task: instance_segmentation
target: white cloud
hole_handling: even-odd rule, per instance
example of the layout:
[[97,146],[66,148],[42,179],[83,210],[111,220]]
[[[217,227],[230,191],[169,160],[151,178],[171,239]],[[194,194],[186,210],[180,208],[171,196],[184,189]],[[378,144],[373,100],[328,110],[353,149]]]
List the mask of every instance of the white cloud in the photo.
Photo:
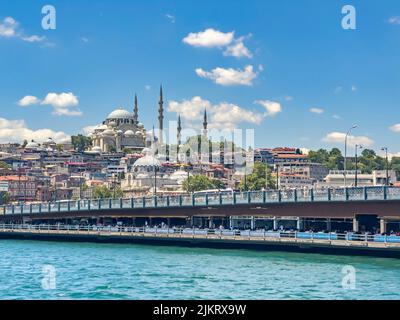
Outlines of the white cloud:
[[189,33],[182,41],[187,44],[197,47],[209,47],[207,48],[216,47],[221,47],[229,45],[233,41],[234,37],[234,31],[225,33],[214,29],[210,28],[204,31],[196,33]]
[[181,115],[183,119],[190,120],[201,120],[203,113],[205,109],[211,110],[212,106],[208,100],[203,100],[200,96],[196,96],[189,100],[183,100],[182,102],[172,101],[169,102],[168,111],[170,112],[174,112]]
[[[365,147],[369,147],[373,145],[374,141],[368,137],[364,136],[355,136],[349,135],[347,139],[347,141],[348,145],[354,147],[356,144],[361,145]],[[345,140],[346,133],[338,132],[331,132],[326,135],[322,140],[322,141],[330,143],[343,144],[344,144]]]
[[149,91],[150,89],[151,91],[151,86],[149,85],[145,85],[145,90]]
[[215,128],[222,129],[226,128],[228,129],[232,129],[236,128],[239,123],[245,122],[258,125],[261,123],[264,117],[263,114],[244,109],[234,104],[223,102],[213,108],[212,113],[210,124],[210,128]]
[[338,115],[333,115],[332,117],[335,119],[340,119],[342,118]]
[[309,110],[311,113],[320,114],[324,113],[324,110],[320,108],[310,108]]
[[62,115],[69,116],[79,116],[83,113],[78,109],[70,109],[76,107],[79,103],[78,98],[71,92],[69,93],[59,93],[61,94],[53,93],[48,93],[44,99],[41,104],[44,105],[50,105],[54,108],[52,114],[62,116]]
[[50,137],[57,142],[65,142],[70,140],[70,136],[65,133],[61,131],[57,131],[57,132],[47,128],[43,129],[33,130],[28,128],[24,120],[9,120],[4,118],[0,118],[0,143],[4,143],[13,142],[22,143],[23,139],[29,141],[34,140],[38,142],[42,142],[46,140]]
[[48,93],[43,101],[34,96],[29,95],[24,97],[18,101],[18,104],[23,107],[31,105],[39,105],[37,104],[45,105],[49,105],[53,107],[53,114],[60,116],[79,116],[83,113],[78,109],[74,108],[79,104],[78,98],[74,94],[70,92],[71,93],[59,93],[61,94],[53,93]]
[[231,56],[239,58],[243,57],[252,58],[253,56],[252,54],[247,47],[243,44],[244,37],[242,37],[237,40],[231,45],[227,47],[223,54],[226,56]]
[[267,100],[258,100],[254,102],[264,107],[266,110],[265,116],[272,117],[276,116],[278,113],[282,112],[282,105],[277,102],[275,102]]
[[203,119],[204,110],[207,110],[209,129],[232,129],[237,128],[238,124],[243,123],[248,123],[258,125],[262,122],[265,117],[275,115],[281,111],[281,108],[279,104],[274,102],[264,101],[267,112],[260,112],[249,110],[232,103],[224,102],[217,104],[213,104],[209,101],[196,96],[189,100],[184,100],[180,102],[174,101],[169,101],[168,111],[180,114],[185,121],[184,127],[199,127]]
[[351,90],[353,92],[357,91],[359,89],[354,85],[352,85]]
[[293,101],[294,98],[291,96],[285,96],[284,99],[286,101]]
[[397,133],[400,133],[400,123],[396,124],[394,124],[394,125],[390,127],[390,130]]
[[171,23],[175,23],[176,19],[174,15],[168,14],[165,15],[165,16]]
[[86,37],[81,37],[81,41],[85,42],[86,43],[90,42],[88,41],[90,40]]
[[[196,74],[200,77],[214,81],[217,84],[224,86],[236,86],[240,85],[249,86],[253,85],[253,80],[257,77],[258,73],[254,71],[252,65],[247,65],[243,70],[230,68],[228,69],[218,67],[210,71],[206,71],[200,68],[195,70]],[[258,71],[262,71],[262,66],[260,66]]]
[[6,17],[0,25],[0,36],[5,37],[13,37],[17,35],[17,31],[16,30],[18,27],[18,23],[11,17]]
[[45,38],[46,37],[42,37],[35,35],[31,35],[33,36],[21,37],[22,40],[29,42],[40,42],[44,40]]
[[400,25],[400,17],[398,16],[392,16],[394,17],[390,17],[388,20],[388,23],[394,25]]
[[40,103],[40,99],[37,98],[37,97],[29,95],[27,95],[18,101],[18,105],[25,107],[26,106],[32,105],[36,105]]
[[19,24],[16,20],[11,17],[7,17],[1,22],[0,23],[0,37],[4,37],[9,38],[15,37],[27,42],[40,42],[46,39],[44,36],[42,37],[35,35],[26,35],[20,30],[19,29]]

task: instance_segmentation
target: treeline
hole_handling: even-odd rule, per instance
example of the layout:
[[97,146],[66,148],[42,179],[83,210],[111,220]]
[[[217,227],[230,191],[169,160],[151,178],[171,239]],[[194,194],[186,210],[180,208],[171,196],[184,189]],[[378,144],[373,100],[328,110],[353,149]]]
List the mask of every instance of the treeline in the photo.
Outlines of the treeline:
[[[309,160],[312,162],[324,164],[326,166],[331,170],[344,170],[344,157],[341,152],[338,148],[333,148],[331,151],[320,149],[316,151],[310,151],[308,155]],[[358,155],[357,166],[358,170],[366,173],[370,173],[374,170],[386,170],[386,159],[376,154],[375,150],[369,149],[365,149]],[[400,157],[393,157],[389,162],[389,169],[396,171],[398,176],[400,175]],[[356,166],[355,155],[347,154],[347,160],[346,164],[348,170],[355,170]]]

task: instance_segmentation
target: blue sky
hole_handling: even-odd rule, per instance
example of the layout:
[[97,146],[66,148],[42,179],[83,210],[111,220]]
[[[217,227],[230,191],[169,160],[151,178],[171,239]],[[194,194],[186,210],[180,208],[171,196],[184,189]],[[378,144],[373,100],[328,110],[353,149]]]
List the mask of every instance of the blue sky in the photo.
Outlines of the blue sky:
[[[2,0],[0,4],[0,109],[0,141],[15,140],[29,136],[37,139],[52,134],[59,138],[80,132],[86,127],[101,123],[107,115],[118,106],[132,110],[134,93],[138,93],[140,119],[148,129],[157,124],[157,105],[159,85],[163,84],[167,120],[176,120],[178,112],[183,114],[183,126],[198,126],[204,107],[210,110],[210,125],[217,127],[254,128],[256,146],[294,146],[312,149],[342,147],[343,133],[356,122],[359,126],[353,132],[350,144],[360,143],[378,150],[386,145],[392,154],[400,152],[400,98],[400,5],[397,0],[329,1],[308,0],[254,1],[121,1],[42,1]],[[342,7],[349,3],[356,8],[357,30],[344,30],[341,25]],[[41,9],[48,3],[56,8],[57,26],[55,30],[43,30]],[[18,101],[27,96],[37,97],[24,106]],[[14,33],[5,33],[10,27]]]

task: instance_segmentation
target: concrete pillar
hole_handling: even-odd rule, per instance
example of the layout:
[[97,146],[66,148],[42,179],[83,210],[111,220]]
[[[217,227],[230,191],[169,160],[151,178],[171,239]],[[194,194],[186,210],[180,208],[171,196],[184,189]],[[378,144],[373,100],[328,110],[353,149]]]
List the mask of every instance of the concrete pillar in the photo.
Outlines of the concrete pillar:
[[169,229],[170,226],[170,218],[167,218],[167,225]]
[[209,228],[212,229],[213,229],[213,219],[211,216],[209,219]]
[[386,233],[386,220],[384,219],[380,219],[380,233]]
[[303,218],[302,220],[299,216],[297,219],[297,230],[299,231],[303,229]]
[[353,232],[358,232],[359,230],[359,223],[355,217],[353,220]]
[[251,225],[251,230],[254,230],[255,228],[255,219],[253,215],[251,218],[251,223],[250,221]]
[[327,229],[330,233],[331,231],[331,219],[329,218],[327,218]]
[[273,217],[273,229],[276,230],[278,229],[277,221],[276,217]]
[[229,220],[229,229],[232,230],[233,228],[233,219],[230,215]]

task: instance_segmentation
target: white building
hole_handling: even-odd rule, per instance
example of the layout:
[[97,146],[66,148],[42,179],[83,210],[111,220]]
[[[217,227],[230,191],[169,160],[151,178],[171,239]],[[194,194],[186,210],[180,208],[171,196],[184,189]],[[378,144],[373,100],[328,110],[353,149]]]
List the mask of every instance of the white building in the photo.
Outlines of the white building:
[[[371,173],[372,174],[357,172],[357,186],[381,186],[386,184],[386,170],[376,170]],[[318,186],[325,187],[331,187],[333,188],[338,187],[343,187],[345,184],[345,175],[343,170],[334,170],[329,172],[329,173],[324,180],[324,182],[318,184]],[[346,186],[355,186],[356,172],[353,170],[347,170],[346,173]],[[395,170],[389,170],[388,173],[389,179],[389,183],[394,183],[397,181],[396,174]]]

